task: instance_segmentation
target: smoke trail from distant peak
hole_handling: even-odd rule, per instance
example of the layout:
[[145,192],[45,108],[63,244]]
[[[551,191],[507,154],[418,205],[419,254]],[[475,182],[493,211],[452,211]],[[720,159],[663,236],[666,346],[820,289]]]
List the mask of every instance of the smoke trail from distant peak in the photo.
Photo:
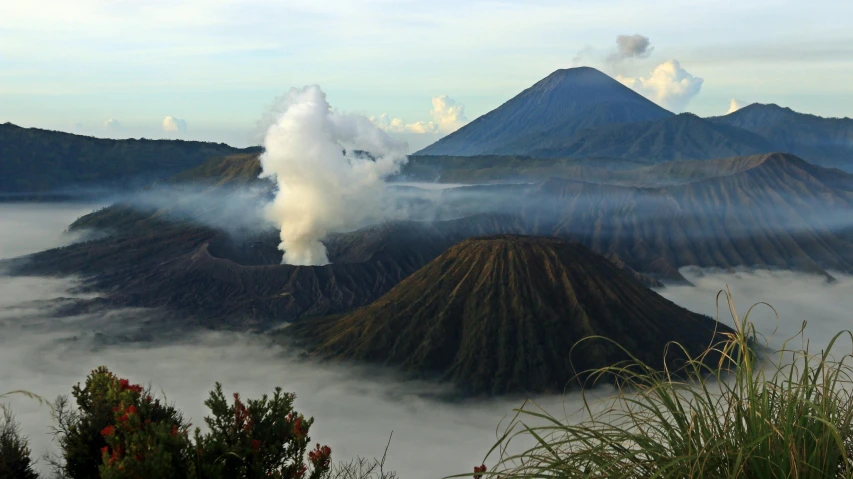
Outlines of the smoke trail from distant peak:
[[261,158],[262,176],[274,178],[278,188],[275,199],[266,209],[266,217],[280,226],[281,248],[284,252],[283,263],[301,265],[320,265],[329,263],[325,247],[321,242],[329,233],[349,231],[387,218],[385,178],[397,172],[407,159],[404,143],[394,140],[365,117],[333,111],[320,87],[314,84],[301,89],[293,88],[281,100],[274,110],[275,121],[267,130],[264,142],[265,152]]

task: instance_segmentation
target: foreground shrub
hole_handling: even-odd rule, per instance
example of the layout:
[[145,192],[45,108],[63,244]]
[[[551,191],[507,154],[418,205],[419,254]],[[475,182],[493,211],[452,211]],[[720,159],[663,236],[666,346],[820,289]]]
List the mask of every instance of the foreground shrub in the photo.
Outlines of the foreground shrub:
[[72,408],[65,397],[56,402],[57,436],[63,460],[62,472],[68,477],[74,479],[135,477],[188,478],[189,441],[187,437],[187,427],[178,410],[153,398],[148,390],[117,377],[103,366],[91,372],[82,387],[78,384],[71,390],[77,408]]
[[212,416],[204,418],[211,431],[203,435],[197,427],[193,439],[189,437],[190,424],[185,423],[179,410],[153,397],[147,389],[115,376],[104,366],[91,372],[83,386],[77,385],[71,390],[77,408],[70,406],[67,398],[58,399],[55,408],[57,423],[56,433],[62,456],[57,465],[59,476],[74,479],[202,478],[206,479],[233,478],[319,479],[331,469],[331,449],[318,444],[310,452],[308,431],[314,420],[293,411],[294,396],[276,389],[273,396],[244,402],[235,393],[233,405],[228,403],[218,382],[205,404],[210,408]]
[[296,478],[319,479],[331,468],[331,449],[317,444],[308,454],[311,469],[304,459],[311,440],[308,434],[314,418],[305,418],[293,410],[294,395],[282,392],[278,387],[270,399],[265,395],[259,400],[248,400],[245,404],[235,392],[233,403],[229,405],[222,391],[221,385],[217,383],[205,403],[213,415],[204,419],[211,431],[203,436],[196,430],[196,456],[195,461],[198,477],[211,478]]
[[[813,355],[807,349],[782,348],[776,361],[763,362],[754,348],[759,339],[747,313],[742,322],[736,312],[729,291],[724,294],[737,331],[708,352],[723,355],[716,366],[705,366],[702,356],[689,361],[684,372],[655,371],[636,361],[595,371],[593,378],[615,375],[622,386],[617,395],[603,403],[591,403],[584,394],[583,416],[579,424],[557,419],[539,408],[523,406],[493,450],[500,453],[497,465],[483,477],[624,478],[853,478],[853,404],[850,390],[853,371],[848,364],[850,354],[835,358],[829,354],[841,334],[834,337],[827,350]],[[520,440],[533,446],[522,446],[519,453],[512,453],[511,442]],[[694,380],[682,380],[685,372]]]
[[3,407],[0,411],[0,453],[0,479],[37,479],[38,475],[33,469],[27,440],[20,435],[19,427],[10,410]]

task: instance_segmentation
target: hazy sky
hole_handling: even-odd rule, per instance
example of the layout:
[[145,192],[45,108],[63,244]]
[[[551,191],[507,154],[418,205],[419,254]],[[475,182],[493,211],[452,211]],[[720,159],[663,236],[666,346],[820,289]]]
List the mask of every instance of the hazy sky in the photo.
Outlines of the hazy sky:
[[[686,109],[701,115],[725,114],[732,97],[742,102],[775,102],[802,111],[828,116],[853,116],[853,3],[836,0],[794,1],[597,0],[565,1],[356,0],[296,1],[244,0],[90,0],[29,2],[0,0],[0,121],[105,136],[181,137],[247,144],[256,140],[255,126],[265,110],[291,87],[320,83],[333,106],[349,112],[400,120],[397,128],[415,147],[445,134],[446,116],[432,114],[434,98],[445,95],[452,101],[453,119],[478,117],[556,69],[580,65],[596,66],[676,110]],[[662,78],[683,89],[681,99],[654,93]],[[623,41],[617,51],[617,35],[642,35],[650,43]]]

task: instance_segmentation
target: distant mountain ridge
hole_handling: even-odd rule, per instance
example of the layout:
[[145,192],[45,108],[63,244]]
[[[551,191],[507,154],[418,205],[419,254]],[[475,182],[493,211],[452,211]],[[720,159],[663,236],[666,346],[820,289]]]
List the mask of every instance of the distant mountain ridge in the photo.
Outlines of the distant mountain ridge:
[[103,139],[35,128],[23,128],[10,123],[0,124],[0,198],[5,195],[29,194],[36,198],[40,194],[91,188],[116,188],[131,185],[142,185],[148,182],[169,177],[189,168],[200,165],[210,158],[241,153],[258,152],[258,148],[235,148],[222,143],[210,143],[193,141],[132,139],[121,140]]
[[761,135],[780,150],[794,154],[821,166],[836,167],[850,171],[853,160],[853,118],[827,118],[796,112],[788,108],[773,104],[762,104],[754,103],[727,115],[708,119],[713,122],[734,126]]
[[726,116],[704,119],[688,113],[673,115],[602,72],[588,67],[558,70],[495,109],[416,153],[421,156],[430,155],[457,156],[516,155],[537,158],[613,158],[654,163],[677,160],[709,159],[777,152],[791,153],[817,165],[853,171],[853,118],[824,118],[800,113],[775,105],[752,104]]
[[581,131],[564,142],[558,138],[550,138],[541,142],[539,147],[529,152],[530,156],[546,158],[573,157],[598,157],[628,159],[640,159],[652,162],[681,160],[721,158],[752,155],[776,151],[776,147],[760,135],[732,126],[714,123],[689,113],[684,113],[668,118],[652,121],[606,125]]

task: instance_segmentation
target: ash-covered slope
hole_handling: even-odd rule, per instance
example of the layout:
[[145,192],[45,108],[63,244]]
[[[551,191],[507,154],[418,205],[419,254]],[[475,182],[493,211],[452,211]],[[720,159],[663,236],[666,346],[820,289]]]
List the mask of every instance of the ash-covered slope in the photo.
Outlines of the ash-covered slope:
[[[361,360],[402,367],[403,371],[450,381],[467,392],[491,394],[542,392],[562,392],[576,374],[627,359],[613,344],[599,340],[582,342],[572,351],[579,339],[599,335],[615,341],[649,365],[662,367],[667,343],[676,340],[695,356],[716,340],[715,331],[731,331],[707,317],[689,312],[656,294],[604,258],[578,244],[550,238],[503,235],[470,239],[454,246],[368,306],[340,317],[300,322],[291,327],[294,334],[316,343],[315,352],[326,357]],[[673,347],[666,362],[675,359]]]
[[303,317],[339,313],[368,304],[439,254],[441,250],[465,238],[486,233],[518,231],[518,226],[510,219],[479,216],[436,225],[431,223],[403,222],[395,225],[395,240],[384,244],[381,232],[373,231],[363,236],[356,234],[333,237],[328,242],[331,264],[320,266],[299,266],[279,264],[278,233],[272,230],[255,236],[236,237],[227,233],[186,223],[159,221],[149,218],[124,226],[124,230],[108,237],[47,251],[10,261],[0,262],[0,268],[27,275],[72,275],[84,277],[83,288],[103,293],[101,299],[79,303],[80,308],[105,306],[161,307],[182,313],[185,320],[199,322],[207,327],[239,329],[264,329]]
[[564,138],[584,129],[607,124],[638,122],[665,118],[673,115],[600,71],[587,67],[557,70],[497,108],[417,153],[421,155],[457,155],[461,156],[503,154],[525,154],[541,142],[543,138],[557,137]]
[[691,265],[728,268],[738,266],[780,268],[825,274],[827,270],[853,272],[853,232],[850,218],[853,211],[853,175],[816,167],[790,155],[774,154],[755,158],[742,158],[748,169],[729,165],[736,173],[666,187],[646,188],[600,185],[567,180],[552,180],[541,185],[534,196],[550,199],[526,206],[520,214],[537,225],[536,234],[556,235],[586,244],[596,251],[615,254],[637,270],[661,278],[674,277],[676,268]]
[[[559,237],[584,244],[600,254],[619,258],[632,268],[663,281],[684,281],[677,268],[688,266],[727,268],[748,267],[790,269],[829,276],[827,271],[853,272],[853,175],[811,165],[792,155],[772,154],[727,159],[669,163],[625,172],[602,172],[598,179],[613,182],[609,184],[588,180],[554,179],[530,185],[495,185],[445,190],[445,200],[459,209],[473,203],[484,205],[478,212],[498,211],[501,218],[513,218],[514,232]],[[397,225],[387,225],[381,244],[404,244],[393,230]]]
[[776,146],[776,150],[789,152],[806,159],[810,162],[822,166],[839,168],[848,171],[853,171],[853,118],[826,118],[796,112],[790,109],[773,104],[756,104],[747,106],[727,115],[710,119],[717,123],[738,127],[760,135]]

